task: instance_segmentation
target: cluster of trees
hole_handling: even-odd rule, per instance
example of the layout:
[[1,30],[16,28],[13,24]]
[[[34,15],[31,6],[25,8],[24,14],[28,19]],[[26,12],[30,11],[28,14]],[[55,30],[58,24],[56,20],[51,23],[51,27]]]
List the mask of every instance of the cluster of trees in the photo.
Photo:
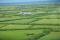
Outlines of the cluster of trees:
[[37,40],[49,34],[51,30],[47,30],[49,29],[45,30],[47,29],[43,30],[43,32],[41,33],[35,34],[33,33],[28,35],[28,36],[27,40]]

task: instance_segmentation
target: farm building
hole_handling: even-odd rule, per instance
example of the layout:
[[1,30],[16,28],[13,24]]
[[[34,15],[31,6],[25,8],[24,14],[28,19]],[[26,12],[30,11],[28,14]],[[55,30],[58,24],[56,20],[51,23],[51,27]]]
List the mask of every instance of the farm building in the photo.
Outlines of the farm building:
[[32,15],[32,12],[21,12],[18,14],[23,15]]

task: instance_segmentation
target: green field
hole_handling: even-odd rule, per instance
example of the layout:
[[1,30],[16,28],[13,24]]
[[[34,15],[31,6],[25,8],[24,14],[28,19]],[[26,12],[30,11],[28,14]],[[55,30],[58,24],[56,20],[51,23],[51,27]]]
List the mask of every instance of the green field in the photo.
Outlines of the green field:
[[[54,5],[42,6],[38,5],[34,7],[34,4],[33,6],[31,5],[23,5],[24,6],[25,6],[24,8],[20,6],[23,6],[21,4],[19,7],[18,5],[16,6],[0,6],[0,40],[60,40],[60,5],[56,5],[58,6]],[[21,12],[30,12],[33,14],[31,15],[26,15],[18,14]],[[25,8],[26,6],[27,8]]]

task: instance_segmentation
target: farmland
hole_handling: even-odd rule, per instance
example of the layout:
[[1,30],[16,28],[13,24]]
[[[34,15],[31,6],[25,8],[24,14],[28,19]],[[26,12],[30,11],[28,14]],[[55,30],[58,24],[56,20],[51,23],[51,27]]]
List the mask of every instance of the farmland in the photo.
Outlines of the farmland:
[[[34,5],[19,5],[15,6],[0,6],[0,40],[60,40],[60,5],[47,5],[49,6],[45,5],[47,6],[36,5],[38,6]],[[24,15],[20,14],[22,15],[18,14],[21,12],[30,12],[33,14],[31,15]]]

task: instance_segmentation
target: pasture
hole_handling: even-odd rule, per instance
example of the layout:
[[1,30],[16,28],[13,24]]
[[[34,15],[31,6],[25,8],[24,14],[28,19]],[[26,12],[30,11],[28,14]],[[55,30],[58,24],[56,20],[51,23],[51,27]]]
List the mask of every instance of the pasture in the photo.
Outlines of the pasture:
[[[35,7],[33,6],[25,8],[19,8],[21,7],[17,8],[16,6],[9,6],[5,7],[7,6],[3,7],[5,6],[0,6],[0,40],[60,40],[60,6],[48,5],[50,6],[37,6]],[[18,14],[21,12],[28,12],[26,13],[31,12],[32,14],[33,15],[28,15],[24,14],[26,15],[20,14],[22,15]],[[27,5],[22,5],[25,6],[29,6]],[[21,6],[21,5],[20,4],[20,6]]]

